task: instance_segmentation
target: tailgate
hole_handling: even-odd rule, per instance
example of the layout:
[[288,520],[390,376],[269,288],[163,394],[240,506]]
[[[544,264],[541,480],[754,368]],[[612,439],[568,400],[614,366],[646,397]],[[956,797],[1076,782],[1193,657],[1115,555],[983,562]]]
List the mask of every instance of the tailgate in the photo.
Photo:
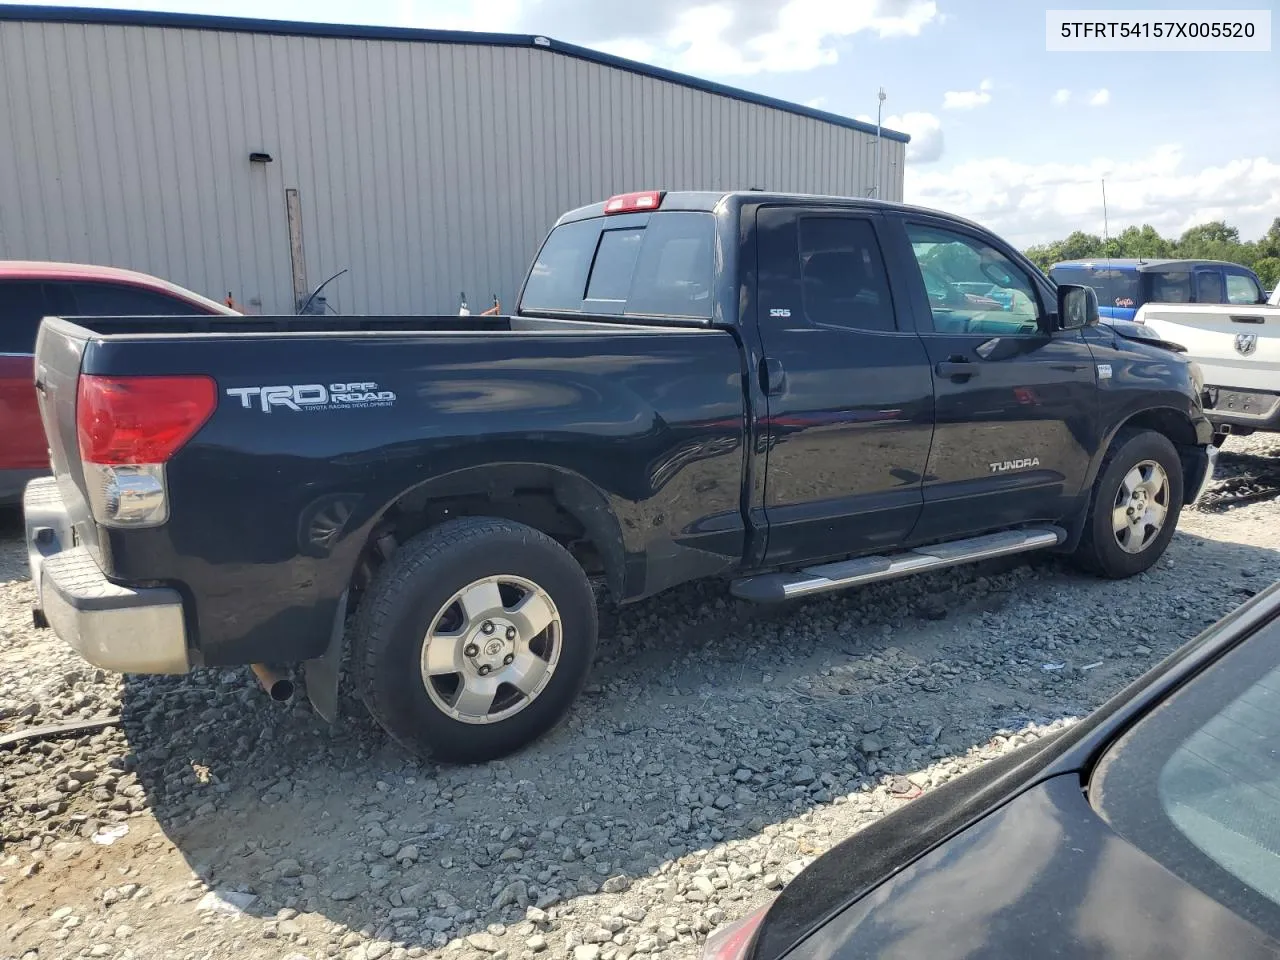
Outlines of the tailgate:
[[84,494],[85,477],[79,454],[76,420],[77,385],[83,354],[90,331],[65,320],[50,318],[42,322],[37,337],[35,357],[35,383],[41,419],[49,446],[52,471],[57,479],[59,490],[73,524],[78,543],[84,544],[100,563],[96,526]]
[[1134,319],[1144,323],[1161,337],[1187,347],[1187,358],[1197,361],[1202,368],[1207,385],[1269,391],[1280,390],[1280,308],[1267,305],[1145,304]]

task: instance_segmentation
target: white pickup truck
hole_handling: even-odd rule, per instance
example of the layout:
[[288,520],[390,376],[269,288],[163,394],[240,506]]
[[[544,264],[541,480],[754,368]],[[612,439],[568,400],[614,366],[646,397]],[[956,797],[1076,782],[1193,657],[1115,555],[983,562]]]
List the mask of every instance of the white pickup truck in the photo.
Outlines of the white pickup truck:
[[1143,303],[1133,320],[1144,324],[1161,338],[1186,346],[1188,356],[1200,365],[1206,386],[1204,406],[1220,441],[1228,434],[1247,434],[1256,431],[1280,431],[1280,304],[1274,294],[1270,303]]

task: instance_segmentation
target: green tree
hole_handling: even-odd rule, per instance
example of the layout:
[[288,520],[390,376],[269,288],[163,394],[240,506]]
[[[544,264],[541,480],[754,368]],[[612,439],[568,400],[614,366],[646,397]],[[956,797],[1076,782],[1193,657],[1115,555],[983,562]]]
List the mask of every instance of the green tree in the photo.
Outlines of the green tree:
[[[1224,221],[1213,221],[1190,228],[1184,232],[1175,245],[1176,257],[1187,259],[1210,259],[1242,262],[1241,258],[1244,253],[1237,228],[1228,226]],[[1248,259],[1253,260],[1252,254]]]
[[1042,269],[1047,270],[1055,263],[1067,260],[1082,259],[1107,255],[1102,238],[1076,230],[1064,240],[1028,248],[1026,255]]
[[1268,294],[1275,289],[1276,285],[1280,283],[1280,256],[1267,256],[1259,259],[1252,265]]
[[1267,232],[1257,244],[1258,255],[1263,258],[1280,258],[1280,217],[1276,217]]
[[1105,241],[1097,236],[1077,230],[1064,239],[1030,247],[1026,251],[1027,256],[1045,271],[1055,263],[1071,259],[1124,258],[1153,259],[1210,259],[1236,263],[1253,269],[1265,285],[1272,289],[1280,279],[1280,217],[1276,217],[1265,234],[1257,241],[1241,241],[1239,229],[1219,220],[1193,226],[1174,241],[1163,237],[1151,226],[1129,227],[1117,236]]
[[1144,225],[1140,228],[1135,226],[1127,227],[1115,240],[1119,249],[1114,255],[1118,257],[1141,259],[1161,259],[1170,257],[1173,251],[1173,244],[1162,236],[1150,225]]

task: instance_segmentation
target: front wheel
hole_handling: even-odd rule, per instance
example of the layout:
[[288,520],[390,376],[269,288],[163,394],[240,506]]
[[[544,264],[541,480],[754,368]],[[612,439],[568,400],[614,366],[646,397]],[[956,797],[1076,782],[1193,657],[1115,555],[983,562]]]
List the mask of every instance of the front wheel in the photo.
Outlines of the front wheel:
[[1103,463],[1094,486],[1085,532],[1076,554],[1077,560],[1094,572],[1113,579],[1126,578],[1148,570],[1163,554],[1175,531],[1183,500],[1183,477],[1181,461],[1172,443],[1164,435],[1151,431],[1124,431],[1116,437]]
[[477,762],[503,756],[535,740],[562,720],[581,688],[593,658],[597,633],[596,605],[590,585],[579,564],[562,546],[529,526],[498,518],[462,518],[439,526],[406,543],[380,572],[359,607],[354,642],[354,665],[359,692],[374,718],[398,741],[420,755],[456,762]]

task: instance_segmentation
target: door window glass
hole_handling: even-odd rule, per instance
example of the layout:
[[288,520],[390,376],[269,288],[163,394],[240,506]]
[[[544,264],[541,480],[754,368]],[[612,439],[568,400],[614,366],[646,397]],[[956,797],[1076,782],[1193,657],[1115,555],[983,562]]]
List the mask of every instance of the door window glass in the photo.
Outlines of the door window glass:
[[1159,304],[1171,304],[1191,302],[1191,274],[1186,271],[1167,270],[1169,271],[1155,271],[1145,274],[1150,292],[1147,301]]
[[71,285],[75,297],[77,314],[83,316],[153,316],[202,315],[208,311],[187,301],[156,291],[136,286],[98,282],[76,282]]
[[1196,272],[1196,302],[1215,304],[1223,303],[1225,299],[1223,279],[1222,273],[1217,270],[1202,270]]
[[972,334],[985,336],[1034,335],[1041,331],[1041,316],[1037,294],[1029,275],[1000,251],[978,239],[938,227],[908,224],[907,231],[928,299],[935,333]]
[[832,216],[801,217],[799,224],[799,254],[801,262],[801,294],[806,317],[814,324],[875,331],[891,331],[897,329],[884,265],[872,224],[866,219]]
[[1260,304],[1266,301],[1261,289],[1252,276],[1228,272],[1226,276],[1226,286],[1227,302],[1233,304]]

